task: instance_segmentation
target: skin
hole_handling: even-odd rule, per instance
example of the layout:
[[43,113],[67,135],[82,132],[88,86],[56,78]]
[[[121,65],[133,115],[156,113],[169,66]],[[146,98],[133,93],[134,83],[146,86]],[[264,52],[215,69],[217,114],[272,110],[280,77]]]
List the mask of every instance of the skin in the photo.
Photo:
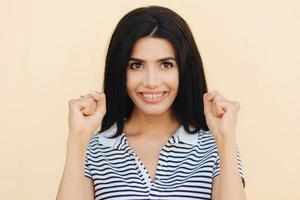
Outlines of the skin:
[[243,188],[239,172],[238,167],[236,156],[236,150],[237,146],[236,141],[235,131],[237,123],[237,118],[240,107],[240,103],[236,101],[232,101],[227,99],[218,91],[214,90],[203,95],[204,105],[204,111],[206,118],[207,124],[215,139],[220,157],[220,168],[221,174],[213,181],[212,196],[212,200],[245,200],[246,196],[245,192]]
[[[127,136],[130,147],[136,152],[150,174],[151,179],[154,180],[156,172],[156,168],[160,152],[162,148],[174,132],[179,128],[180,124],[176,118],[172,115],[171,106],[177,96],[179,83],[179,69],[175,57],[175,53],[173,47],[167,40],[149,37],[145,37],[138,40],[134,46],[131,58],[135,58],[129,62],[126,75],[127,79],[126,83],[127,93],[134,103],[135,105],[133,112],[129,120],[125,122],[124,128],[124,132]],[[139,92],[148,92],[150,91],[166,91],[165,97],[160,103],[154,104],[149,104],[144,102],[139,95]],[[152,148],[145,148],[145,146],[150,147]],[[135,60],[137,58],[139,61]]]
[[67,141],[67,149],[65,165],[62,178],[60,184],[56,197],[56,200],[70,200],[68,199],[77,200],[94,200],[94,185],[92,180],[88,178],[83,175],[84,163],[86,155],[86,149],[90,139],[92,135],[96,130],[101,123],[102,119],[106,112],[106,103],[105,94],[94,91],[86,95],[81,99],[71,99],[69,102],[69,116],[68,120],[69,124],[69,133]]
[[[176,61],[172,60],[157,61],[163,58],[170,57],[175,58],[174,51],[171,44],[167,40],[156,38],[145,37],[138,40],[133,49],[131,57],[143,60],[140,64],[134,64],[130,61],[128,67],[133,66],[133,68],[128,68],[126,73],[127,79],[126,83],[127,93],[134,103],[135,106],[131,117],[124,123],[124,130],[130,146],[137,154],[149,172],[152,180],[154,179],[156,172],[156,167],[161,149],[174,132],[179,128],[180,124],[171,111],[171,106],[178,92],[179,78],[178,67]],[[102,119],[106,112],[106,104],[105,93],[94,91],[84,96],[84,99],[73,99],[69,101],[69,131],[67,157],[64,173],[56,199],[94,199],[94,190],[92,180],[82,175],[82,170],[84,166],[84,159],[86,155],[86,148],[91,137],[94,132],[99,129],[98,125],[102,123]],[[214,179],[212,189],[212,200],[244,200],[246,197],[239,174],[236,156],[236,147],[235,132],[237,121],[238,113],[240,106],[239,102],[226,99],[220,92],[214,90],[203,95],[204,105],[204,112],[208,126],[215,139],[220,157],[221,175]],[[159,104],[148,104],[142,101],[137,92],[154,91],[167,91],[165,98]],[[172,62],[172,67],[164,62]]]

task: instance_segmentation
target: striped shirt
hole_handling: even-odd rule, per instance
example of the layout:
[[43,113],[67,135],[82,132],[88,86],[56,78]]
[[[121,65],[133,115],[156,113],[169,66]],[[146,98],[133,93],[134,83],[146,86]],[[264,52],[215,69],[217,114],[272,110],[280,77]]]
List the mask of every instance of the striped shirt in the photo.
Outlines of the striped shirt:
[[[161,150],[154,180],[151,180],[149,173],[137,155],[130,147],[124,132],[116,138],[107,138],[118,130],[115,123],[111,128],[99,134],[95,134],[91,139],[87,148],[87,152],[85,162],[84,175],[93,180],[96,200],[131,200],[136,199],[143,200],[158,199],[160,200],[211,199],[212,187],[212,182],[220,173],[220,161],[215,141],[211,132],[202,130],[194,134],[187,133],[182,126],[172,135]],[[237,158],[240,176],[244,182],[241,159],[237,149]]]

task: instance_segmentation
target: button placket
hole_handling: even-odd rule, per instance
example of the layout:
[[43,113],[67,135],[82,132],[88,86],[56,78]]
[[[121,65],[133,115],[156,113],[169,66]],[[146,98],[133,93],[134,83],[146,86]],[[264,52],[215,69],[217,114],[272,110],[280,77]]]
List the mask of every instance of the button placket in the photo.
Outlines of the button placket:
[[148,192],[150,192],[151,188],[151,179],[149,174],[147,170],[142,163],[140,159],[135,152],[131,151],[135,160],[135,161],[138,166],[138,167],[144,178],[144,180],[145,180],[148,187]]
[[164,152],[166,155],[166,151],[165,151],[168,145],[172,145],[171,141],[172,139],[171,137],[170,139],[162,149],[159,156],[158,165],[156,171],[156,175],[155,180],[160,180],[160,170],[166,167],[167,165],[168,159],[168,155],[163,156],[166,158],[162,159],[163,155],[161,154]]
[[[168,155],[165,156],[165,160],[166,161],[162,160],[162,152],[166,149],[168,145],[172,145],[172,141],[173,139],[175,143],[174,136],[173,136],[169,139],[165,145],[161,150],[159,156],[158,162],[156,170],[156,172],[153,182],[151,179],[149,171],[147,170],[138,156],[130,147],[127,139],[125,135],[125,144],[127,148],[128,146],[128,151],[131,157],[133,157],[136,163],[146,182],[148,189],[148,194],[151,195],[151,188],[154,187],[155,187],[155,181],[160,179],[159,173],[161,169],[162,168],[166,166],[166,162],[168,161]],[[166,151],[165,152],[166,154]]]
[[135,162],[138,167],[139,170],[142,175],[143,176],[148,188],[148,193],[150,192],[151,186],[151,179],[149,173],[148,173],[146,168],[145,168],[137,154],[131,149],[128,143],[128,141],[126,137],[125,138],[125,145],[127,149],[127,152],[130,157],[134,159]]

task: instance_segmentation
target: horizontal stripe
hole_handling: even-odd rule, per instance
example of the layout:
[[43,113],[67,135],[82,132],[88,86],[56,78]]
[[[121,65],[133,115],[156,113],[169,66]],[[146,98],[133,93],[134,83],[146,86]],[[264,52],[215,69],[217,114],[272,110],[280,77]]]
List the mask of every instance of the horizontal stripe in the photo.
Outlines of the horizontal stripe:
[[[155,180],[151,181],[149,173],[135,152],[130,148],[127,138],[124,133],[116,138],[108,138],[107,136],[112,135],[116,130],[115,123],[111,128],[103,132],[92,137],[88,146],[85,162],[84,175],[93,180],[95,189],[95,199],[119,200],[132,199],[170,199],[174,200],[178,199],[182,200],[187,199],[211,199],[212,183],[215,178],[220,175],[220,160],[215,141],[213,135],[208,131],[201,130],[194,134],[190,134],[185,131],[182,126],[172,135],[161,151],[156,172]],[[237,160],[239,172],[244,183],[244,178],[239,150],[237,148]]]

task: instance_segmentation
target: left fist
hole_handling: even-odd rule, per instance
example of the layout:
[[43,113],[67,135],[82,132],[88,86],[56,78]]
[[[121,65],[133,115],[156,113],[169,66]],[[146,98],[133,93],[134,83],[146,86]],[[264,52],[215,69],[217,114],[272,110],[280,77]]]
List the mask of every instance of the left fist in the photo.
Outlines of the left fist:
[[229,137],[231,138],[235,136],[235,131],[237,123],[238,111],[239,113],[240,106],[239,102],[235,101],[231,101],[225,98],[221,93],[216,90],[213,91],[209,92],[208,92],[203,95],[204,108],[204,112],[206,119],[206,120],[208,127],[214,136],[217,140],[225,137]]

